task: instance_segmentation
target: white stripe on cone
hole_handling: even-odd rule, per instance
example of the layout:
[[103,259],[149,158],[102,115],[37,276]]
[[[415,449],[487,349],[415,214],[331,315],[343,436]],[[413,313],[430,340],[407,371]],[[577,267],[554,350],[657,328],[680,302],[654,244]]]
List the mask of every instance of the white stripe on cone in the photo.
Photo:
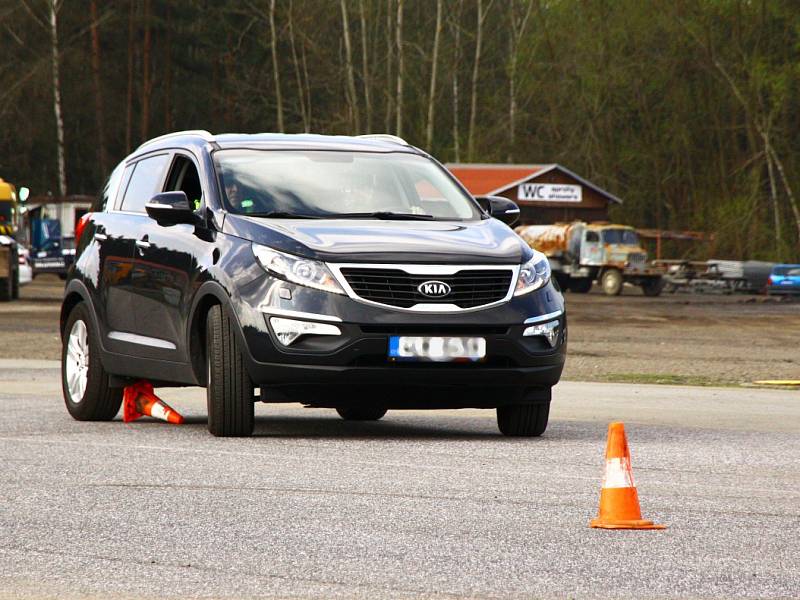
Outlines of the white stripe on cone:
[[602,488],[622,488],[635,487],[632,477],[630,461],[626,458],[612,458],[606,460],[606,466]]
[[168,415],[169,411],[165,409],[163,405],[157,402],[151,406],[151,416],[168,422]]

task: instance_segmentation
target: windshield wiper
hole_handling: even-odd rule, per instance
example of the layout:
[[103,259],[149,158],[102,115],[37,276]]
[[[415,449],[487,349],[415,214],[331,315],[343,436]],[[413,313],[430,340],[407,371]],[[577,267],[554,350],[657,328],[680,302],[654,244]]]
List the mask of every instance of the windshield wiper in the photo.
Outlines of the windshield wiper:
[[378,211],[374,212],[337,213],[326,215],[324,216],[327,218],[358,219],[402,220],[435,220],[435,216],[427,214],[399,213],[389,211]]
[[270,212],[241,213],[242,216],[266,218],[276,218],[299,219],[318,219],[322,218],[321,216],[304,214],[292,213],[285,211],[268,211]]

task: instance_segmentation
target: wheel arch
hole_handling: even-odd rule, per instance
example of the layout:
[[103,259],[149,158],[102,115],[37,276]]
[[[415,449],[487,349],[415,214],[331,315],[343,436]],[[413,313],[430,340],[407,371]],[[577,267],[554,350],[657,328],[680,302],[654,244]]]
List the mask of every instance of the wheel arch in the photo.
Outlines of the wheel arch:
[[189,325],[187,329],[187,347],[189,351],[189,359],[196,378],[200,385],[206,385],[206,373],[205,369],[206,353],[205,339],[206,335],[206,322],[208,313],[213,306],[220,305],[225,309],[230,302],[227,293],[221,285],[215,282],[206,282],[200,287],[195,295],[190,312]]
[[93,322],[92,324],[96,331],[100,331],[98,325],[97,317],[89,291],[79,280],[72,280],[66,285],[65,294],[60,310],[59,331],[62,341],[64,334],[64,328],[67,320],[70,314],[75,307],[83,301],[88,305],[90,317]]

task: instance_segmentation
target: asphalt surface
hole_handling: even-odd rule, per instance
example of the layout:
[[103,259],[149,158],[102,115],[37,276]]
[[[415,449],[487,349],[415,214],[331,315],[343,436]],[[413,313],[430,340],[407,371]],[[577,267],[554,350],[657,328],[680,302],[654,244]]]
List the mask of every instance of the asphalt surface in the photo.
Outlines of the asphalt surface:
[[[329,411],[259,404],[253,439],[214,439],[205,430],[204,396],[200,389],[168,390],[162,395],[189,418],[179,427],[144,419],[135,423],[77,423],[68,416],[60,396],[57,368],[50,362],[0,360],[0,598],[451,597],[713,597],[800,598],[800,391],[681,387],[565,382],[556,387],[550,428],[542,439],[520,441],[499,436],[492,411],[391,412],[379,423],[346,423]],[[596,514],[607,422],[625,420],[644,517],[669,525],[665,531],[602,531],[586,527]]]

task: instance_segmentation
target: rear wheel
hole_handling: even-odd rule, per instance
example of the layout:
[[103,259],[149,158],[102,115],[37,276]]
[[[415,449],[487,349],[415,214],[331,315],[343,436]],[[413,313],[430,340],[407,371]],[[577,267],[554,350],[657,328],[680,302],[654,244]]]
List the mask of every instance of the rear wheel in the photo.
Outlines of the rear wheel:
[[241,352],[236,337],[233,322],[218,304],[208,311],[206,326],[206,346],[208,429],[213,435],[223,437],[241,437],[251,435],[254,425],[254,401],[253,384],[246,370]]
[[4,302],[9,301],[13,299],[13,287],[12,278],[10,274],[9,276],[4,278],[0,278],[0,302]]
[[651,297],[655,297],[659,296],[662,292],[664,288],[664,282],[662,278],[656,277],[657,278],[647,279],[642,283],[641,287],[645,296]]
[[122,389],[110,387],[109,376],[103,368],[99,354],[99,345],[86,305],[81,303],[75,306],[69,316],[65,325],[62,349],[62,389],[67,410],[74,419],[82,421],[107,421],[113,419],[118,412],[122,401]]
[[620,270],[616,269],[608,269],[602,274],[601,283],[604,293],[611,296],[619,295],[622,291],[624,282],[623,276]]
[[350,421],[376,421],[381,419],[386,414],[387,410],[384,408],[368,406],[370,407],[354,407],[336,408],[337,412],[342,419]]
[[511,437],[539,437],[545,432],[548,423],[550,402],[543,402],[535,404],[519,404],[497,407],[497,421],[499,430],[503,435]]
[[569,283],[569,291],[576,293],[587,293],[591,290],[593,282],[591,278],[572,278]]

